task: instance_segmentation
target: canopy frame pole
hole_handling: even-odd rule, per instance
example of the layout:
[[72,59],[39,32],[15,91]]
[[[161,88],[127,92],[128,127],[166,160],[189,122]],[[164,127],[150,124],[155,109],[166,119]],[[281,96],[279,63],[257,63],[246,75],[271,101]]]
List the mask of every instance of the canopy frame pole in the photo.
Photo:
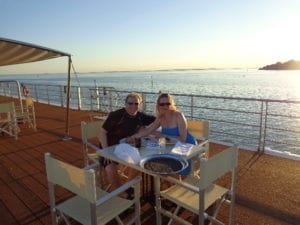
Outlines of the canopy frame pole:
[[71,75],[70,77],[71,73],[71,65],[72,63],[71,56],[68,56],[68,72],[67,89],[67,99],[66,116],[66,120],[65,135],[63,139],[65,141],[71,140],[72,139],[69,135],[69,120],[70,114],[69,116],[70,106],[70,83]]

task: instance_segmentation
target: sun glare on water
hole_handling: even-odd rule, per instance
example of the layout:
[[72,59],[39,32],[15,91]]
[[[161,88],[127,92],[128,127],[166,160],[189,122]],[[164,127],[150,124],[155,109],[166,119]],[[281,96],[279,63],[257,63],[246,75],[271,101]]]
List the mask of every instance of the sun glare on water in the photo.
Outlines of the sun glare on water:
[[298,71],[295,71],[295,75],[294,73],[292,77],[289,81],[292,85],[294,94],[296,99],[294,100],[299,100],[300,102],[300,70],[296,70]]

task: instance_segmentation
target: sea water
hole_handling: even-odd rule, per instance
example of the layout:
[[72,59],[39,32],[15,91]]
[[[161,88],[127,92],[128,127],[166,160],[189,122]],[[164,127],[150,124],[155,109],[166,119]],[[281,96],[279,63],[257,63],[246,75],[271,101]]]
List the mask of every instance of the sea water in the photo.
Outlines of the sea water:
[[[252,69],[246,70],[187,70],[165,71],[149,71],[127,72],[112,72],[82,73],[72,74],[71,82],[73,85],[88,86],[100,86],[113,87],[118,90],[131,91],[159,92],[160,91],[172,93],[189,94],[205,95],[255,98],[266,99],[293,100],[300,100],[300,70],[288,71],[268,71]],[[67,81],[67,74],[34,74],[30,75],[9,75],[11,76],[0,75],[0,79],[16,79],[22,82],[33,83],[56,84],[65,85]]]
[[[105,72],[72,74],[71,83],[77,86],[90,86],[113,87],[118,90],[124,91],[151,92],[166,92],[170,93],[204,95],[231,97],[239,97],[265,99],[288,100],[300,100],[300,70],[288,71],[267,71],[252,69],[246,70],[184,70],[162,71],[142,71],[120,72]],[[41,74],[0,76],[0,79],[15,79],[20,82],[31,83],[53,84],[66,85],[67,81],[67,73],[62,74]],[[300,154],[297,150],[296,154]]]

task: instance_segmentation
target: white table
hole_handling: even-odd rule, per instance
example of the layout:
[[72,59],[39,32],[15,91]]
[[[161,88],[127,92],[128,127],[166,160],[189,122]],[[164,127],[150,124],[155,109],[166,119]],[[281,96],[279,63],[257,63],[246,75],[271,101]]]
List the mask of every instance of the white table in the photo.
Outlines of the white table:
[[[151,175],[156,176],[157,174],[143,168],[138,164],[137,165],[129,163],[117,157],[114,153],[114,151],[117,145],[112,146],[102,149],[98,148],[98,147],[93,145],[92,147],[96,150],[96,153],[100,156],[130,167],[147,174]],[[139,148],[139,152],[142,159],[147,156],[155,154],[163,153],[164,154],[170,153],[172,149],[174,146],[174,144],[166,144],[166,146],[165,150],[160,150],[157,148],[148,148],[143,146]],[[195,157],[204,152],[205,149],[202,146],[194,145],[192,149],[190,151],[188,155],[182,157],[187,160]]]
[[[102,149],[100,149],[96,146],[91,144],[87,144],[91,147],[94,148],[99,156],[106,158],[121,164],[132,168],[142,172],[143,173],[147,174],[153,177],[154,181],[154,186],[155,202],[158,202],[158,198],[160,189],[160,185],[159,176],[162,176],[145,169],[138,164],[132,164],[125,161],[117,157],[114,153],[114,151],[117,145],[112,146]],[[152,148],[150,149],[143,146],[139,148],[139,152],[142,159],[147,156],[155,154],[162,153],[162,151],[157,148]],[[203,147],[198,145],[194,145],[187,156],[183,156],[183,158],[187,159],[187,160],[195,157],[204,152],[205,150]],[[174,146],[174,144],[166,144],[166,148],[163,150],[163,154],[170,153],[172,149]],[[157,215],[156,220],[156,224],[161,224],[161,217]]]

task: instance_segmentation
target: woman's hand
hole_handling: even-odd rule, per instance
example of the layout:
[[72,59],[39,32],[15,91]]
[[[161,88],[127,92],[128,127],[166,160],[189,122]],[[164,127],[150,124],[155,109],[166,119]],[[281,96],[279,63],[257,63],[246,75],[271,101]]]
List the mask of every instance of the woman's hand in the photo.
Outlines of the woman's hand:
[[163,134],[159,131],[154,131],[150,134],[152,135],[156,138],[164,137],[167,136]]

